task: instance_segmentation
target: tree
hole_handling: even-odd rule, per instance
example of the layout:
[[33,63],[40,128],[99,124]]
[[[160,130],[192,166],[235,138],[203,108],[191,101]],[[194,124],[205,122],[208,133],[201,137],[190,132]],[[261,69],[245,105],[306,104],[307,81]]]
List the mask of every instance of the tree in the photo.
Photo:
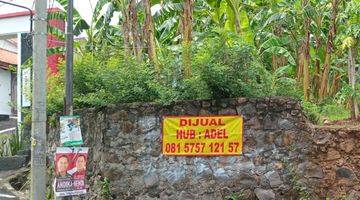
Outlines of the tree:
[[193,10],[193,0],[184,0],[184,5],[182,18],[181,22],[182,26],[183,44],[183,57],[184,73],[185,77],[190,77],[191,75],[191,50],[192,30]]
[[323,71],[321,77],[321,82],[319,92],[319,100],[322,101],[326,95],[328,84],[329,71],[330,71],[331,58],[333,51],[334,47],[333,42],[334,42],[334,38],[336,35],[336,20],[338,12],[338,8],[339,0],[332,0],[332,11],[330,23],[329,28],[327,43],[326,50],[325,59],[323,67]]
[[[310,29],[309,31],[310,25],[310,18],[307,16],[305,16],[304,19],[304,24],[305,40],[303,48],[303,55],[304,59],[303,66],[303,74],[304,72],[303,79],[303,86],[304,98],[307,102],[309,100],[309,96],[310,78],[310,33]],[[308,0],[303,0],[302,3],[303,7],[305,7],[309,4]]]
[[[348,47],[348,74],[349,84],[351,87],[352,91],[355,91],[356,83],[355,59],[355,42],[351,41]],[[355,95],[352,95],[350,99],[351,111],[351,117],[354,121],[355,120],[359,119],[360,115],[359,114],[359,109],[357,100]],[[349,40],[352,40],[352,38],[349,38]]]
[[354,1],[347,4],[345,11],[347,14],[347,19],[346,27],[347,25],[346,33],[347,37],[343,43],[343,48],[348,50],[348,79],[351,90],[352,90],[350,98],[351,116],[352,120],[360,120],[359,107],[356,90],[357,79],[356,70],[356,64],[357,50],[359,49],[360,37],[360,1]]
[[153,62],[155,66],[158,73],[159,73],[160,69],[159,70],[159,65],[156,53],[156,48],[153,22],[151,14],[151,5],[150,0],[143,0],[143,4],[145,13],[145,22],[144,29],[145,40],[147,52],[151,61]]
[[129,8],[130,16],[130,20],[131,24],[130,28],[131,32],[131,37],[133,41],[133,43],[134,55],[135,55],[138,62],[141,62],[142,60],[142,43],[140,37],[140,33],[138,27],[139,26],[138,21],[137,13],[136,8],[136,0],[130,0]]
[[120,3],[121,1],[120,5],[123,16],[122,29],[124,40],[124,53],[125,59],[129,59],[128,58],[131,54],[130,55],[131,50],[130,45],[130,20],[129,13],[127,9],[127,1],[121,0]]

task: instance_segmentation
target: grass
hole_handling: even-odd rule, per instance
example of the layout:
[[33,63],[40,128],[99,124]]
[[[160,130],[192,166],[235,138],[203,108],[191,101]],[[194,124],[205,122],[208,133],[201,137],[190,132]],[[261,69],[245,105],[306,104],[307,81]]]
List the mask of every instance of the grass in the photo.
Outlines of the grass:
[[340,106],[333,104],[329,104],[331,105],[326,105],[322,107],[321,112],[320,114],[326,119],[330,121],[340,120],[347,119],[350,117],[350,110],[341,106]]
[[311,121],[315,124],[321,125],[326,121],[330,121],[345,120],[349,118],[350,116],[350,111],[349,109],[334,103],[323,104],[321,105],[309,102],[302,101],[302,109],[307,117]]

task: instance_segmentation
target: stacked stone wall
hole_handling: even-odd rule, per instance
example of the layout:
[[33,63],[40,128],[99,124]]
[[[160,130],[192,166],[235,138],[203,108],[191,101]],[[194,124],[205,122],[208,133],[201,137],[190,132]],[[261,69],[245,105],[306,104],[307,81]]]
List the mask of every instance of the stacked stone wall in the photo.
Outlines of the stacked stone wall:
[[360,131],[359,127],[355,128],[319,127],[315,129],[314,138],[314,149],[310,157],[311,162],[319,166],[322,172],[318,174],[318,183],[315,188],[316,188],[315,192],[319,194],[319,196],[327,197],[331,199],[335,199],[360,200],[360,183],[359,179],[360,175]]
[[[323,180],[324,174],[321,163],[317,163],[312,151],[318,147],[311,136],[315,133],[302,113],[299,101],[287,98],[275,97],[273,98],[247,99],[243,98],[216,100],[204,100],[176,102],[167,106],[151,103],[139,103],[115,105],[93,109],[85,109],[76,111],[81,117],[81,125],[85,146],[90,147],[88,166],[89,193],[85,199],[167,199],[172,200],[181,199],[214,200],[235,197],[247,199],[300,199],[301,197],[320,198],[321,193],[316,185]],[[195,157],[183,157],[165,156],[161,154],[161,124],[163,117],[171,115],[189,115],[193,116],[210,115],[242,115],[244,119],[244,133],[243,154],[239,156]],[[50,156],[59,144],[58,140],[59,124],[57,116],[55,122],[50,125],[48,133],[48,152]],[[109,179],[110,198],[104,187],[105,177]],[[337,173],[347,176],[347,171],[343,170]]]

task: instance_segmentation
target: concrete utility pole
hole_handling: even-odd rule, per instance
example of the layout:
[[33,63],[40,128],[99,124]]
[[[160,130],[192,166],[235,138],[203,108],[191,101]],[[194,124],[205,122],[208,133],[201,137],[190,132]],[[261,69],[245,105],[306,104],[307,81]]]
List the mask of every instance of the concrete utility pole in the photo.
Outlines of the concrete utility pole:
[[66,79],[66,92],[65,90],[66,95],[65,104],[65,114],[68,115],[72,115],[73,113],[73,42],[74,38],[73,31],[73,0],[68,0],[67,13],[67,29],[66,33],[67,37],[66,38],[66,75],[65,73]]
[[46,199],[46,153],[45,149],[46,145],[46,54],[47,20],[47,0],[36,0],[35,3],[34,31],[33,60],[33,95],[32,118],[32,129],[31,133],[32,137],[31,146],[31,200],[42,200]]

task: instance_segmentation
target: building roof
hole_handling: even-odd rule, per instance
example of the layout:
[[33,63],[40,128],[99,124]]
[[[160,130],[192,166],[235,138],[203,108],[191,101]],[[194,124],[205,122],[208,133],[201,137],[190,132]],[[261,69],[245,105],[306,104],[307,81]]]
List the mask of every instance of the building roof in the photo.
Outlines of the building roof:
[[[0,19],[10,18],[14,17],[29,16],[30,16],[30,12],[28,11],[20,11],[22,12],[18,12],[8,13],[0,14]],[[56,8],[48,8],[47,10],[49,13],[56,12],[60,11],[62,9]],[[36,13],[34,12],[36,11],[32,10],[33,13]]]
[[13,52],[2,49],[0,49],[0,68],[7,69],[9,68],[9,65],[17,65],[17,54]]
[[[15,6],[7,4],[0,2],[0,16],[7,17],[5,18],[14,17],[25,16],[30,14],[28,10]],[[4,0],[5,2],[12,3],[18,5],[23,6],[30,9],[34,12],[35,6],[35,0]],[[57,8],[61,8],[62,6],[55,0],[47,0],[47,8],[50,9]]]

